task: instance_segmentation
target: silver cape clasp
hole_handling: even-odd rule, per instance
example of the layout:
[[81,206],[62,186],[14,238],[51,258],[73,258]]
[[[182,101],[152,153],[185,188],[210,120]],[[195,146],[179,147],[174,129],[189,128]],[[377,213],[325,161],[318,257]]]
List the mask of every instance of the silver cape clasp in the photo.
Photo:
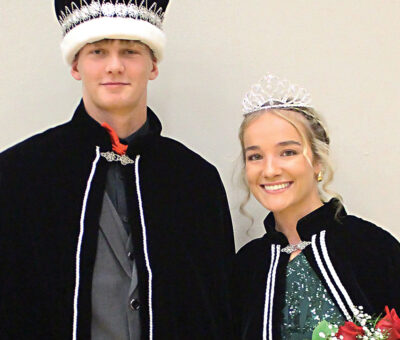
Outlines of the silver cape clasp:
[[107,151],[109,152],[104,152],[100,153],[101,156],[105,158],[108,162],[115,162],[113,161],[119,162],[124,166],[129,164],[133,164],[134,162],[134,160],[133,160],[126,155],[119,155],[112,151]]
[[293,245],[289,245],[281,249],[281,252],[286,252],[284,253],[290,254],[297,250],[304,250],[307,246],[311,244],[311,242],[307,241],[303,241],[301,242]]

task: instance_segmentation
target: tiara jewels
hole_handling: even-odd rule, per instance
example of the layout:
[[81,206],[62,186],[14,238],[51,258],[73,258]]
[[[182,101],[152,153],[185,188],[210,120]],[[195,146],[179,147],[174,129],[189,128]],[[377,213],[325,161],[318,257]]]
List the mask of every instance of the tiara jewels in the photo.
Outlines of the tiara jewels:
[[[83,0],[80,7],[73,2],[71,4],[71,8],[65,6],[65,12],[62,11],[58,19],[63,31],[64,36],[73,28],[82,23],[98,17],[112,17],[131,18],[133,19],[147,21],[162,30],[162,24],[164,16],[164,13],[161,7],[157,9],[157,4],[155,1],[148,9],[146,0],[142,0],[138,6],[137,0],[133,4],[131,0],[120,0],[115,4],[108,2],[97,0],[92,0],[90,4]],[[126,5],[125,1],[128,2]]]
[[302,88],[290,83],[289,81],[267,73],[257,84],[253,85],[250,90],[245,96],[243,100],[243,111],[244,115],[264,109],[300,107],[312,107],[311,102],[311,96],[306,89]]

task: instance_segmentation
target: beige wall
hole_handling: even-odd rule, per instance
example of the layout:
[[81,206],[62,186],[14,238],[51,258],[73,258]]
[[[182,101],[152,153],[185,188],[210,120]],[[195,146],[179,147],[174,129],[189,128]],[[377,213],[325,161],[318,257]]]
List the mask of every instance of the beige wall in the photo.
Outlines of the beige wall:
[[[237,246],[263,233],[261,222],[266,212],[253,201],[249,206],[257,220],[247,235],[249,221],[238,213],[238,206],[243,196],[232,181],[232,173],[239,150],[237,130],[241,120],[241,98],[250,85],[268,71],[281,75],[309,89],[313,96],[315,105],[324,114],[331,132],[332,150],[337,172],[332,188],[341,193],[350,212],[371,220],[384,227],[400,238],[400,171],[400,144],[398,138],[400,123],[397,100],[400,96],[400,52],[398,40],[400,33],[400,0],[327,0],[321,1],[299,0],[253,0],[249,1],[229,0],[172,0],[165,23],[165,28],[169,41],[165,59],[161,65],[161,76],[151,84],[149,104],[159,115],[163,122],[165,134],[177,138],[196,150],[219,168],[229,196],[235,227]],[[80,85],[70,77],[68,69],[63,65],[58,47],[60,36],[57,23],[53,15],[52,1],[0,0],[0,104],[0,150],[34,133],[68,119],[79,99]]]

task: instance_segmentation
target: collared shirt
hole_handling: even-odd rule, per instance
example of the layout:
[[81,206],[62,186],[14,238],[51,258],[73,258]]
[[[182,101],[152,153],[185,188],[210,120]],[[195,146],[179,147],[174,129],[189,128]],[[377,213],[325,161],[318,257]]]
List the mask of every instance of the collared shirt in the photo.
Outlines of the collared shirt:
[[[110,198],[112,203],[120,216],[126,230],[130,235],[130,217],[128,213],[126,195],[126,180],[123,173],[122,169],[122,165],[118,162],[113,162],[109,165],[109,169],[107,174],[106,191]],[[124,139],[119,140],[124,144],[128,144],[135,141],[138,138],[148,133],[149,129],[149,124],[147,120],[142,127]]]
[[[129,216],[126,193],[127,182],[122,169],[122,165],[118,162],[111,162],[107,173],[106,186],[100,218],[100,225],[96,258],[93,276],[92,291],[92,338],[98,340],[122,339],[139,340],[141,335],[139,310],[140,305],[137,285],[138,281],[136,264],[133,255],[133,247],[131,230],[132,216]],[[149,125],[147,121],[142,127],[120,142],[128,144],[149,131]]]

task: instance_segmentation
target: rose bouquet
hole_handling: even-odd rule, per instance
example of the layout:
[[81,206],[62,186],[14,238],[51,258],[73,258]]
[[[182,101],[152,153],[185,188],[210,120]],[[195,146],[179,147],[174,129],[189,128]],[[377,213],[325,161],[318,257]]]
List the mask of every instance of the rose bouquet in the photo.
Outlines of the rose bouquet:
[[371,340],[379,339],[388,340],[400,340],[400,319],[395,310],[390,310],[386,305],[385,309],[386,315],[382,318],[373,319],[371,316],[364,312],[362,307],[355,308],[353,311],[355,322],[347,321],[343,325],[339,326],[331,324],[325,320],[321,321],[314,330],[312,337],[312,340],[358,340],[356,339]]

